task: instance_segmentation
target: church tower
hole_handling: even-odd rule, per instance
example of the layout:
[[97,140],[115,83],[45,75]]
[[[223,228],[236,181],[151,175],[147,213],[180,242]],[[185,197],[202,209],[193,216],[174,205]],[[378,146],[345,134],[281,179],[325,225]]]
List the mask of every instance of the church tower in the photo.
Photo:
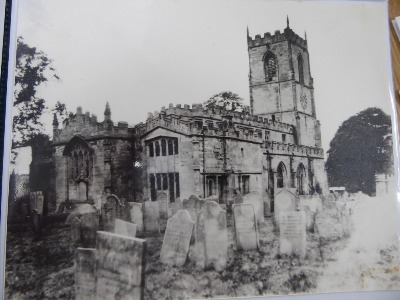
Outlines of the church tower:
[[306,34],[303,40],[289,27],[289,21],[287,17],[287,26],[282,33],[278,30],[273,34],[266,32],[263,37],[256,35],[254,39],[250,37],[247,30],[247,37],[249,60],[249,70],[250,104],[252,114],[289,124],[294,125],[296,129],[296,144],[317,147],[321,147],[320,124],[316,118],[313,81],[310,69],[310,62]]

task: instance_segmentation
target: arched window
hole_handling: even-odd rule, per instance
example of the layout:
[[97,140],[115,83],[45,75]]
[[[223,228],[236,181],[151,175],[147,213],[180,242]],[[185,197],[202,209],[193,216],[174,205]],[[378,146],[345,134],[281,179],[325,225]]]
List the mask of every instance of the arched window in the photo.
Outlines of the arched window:
[[166,146],[166,141],[167,140],[163,139],[161,141],[161,148],[162,156],[166,156],[166,151],[167,153]]
[[160,156],[160,145],[159,141],[156,141],[155,144],[155,152],[156,156]]
[[306,191],[306,173],[304,165],[301,162],[297,169],[296,175],[297,179],[297,188],[298,192],[300,195],[304,195]]
[[285,186],[286,174],[286,169],[285,165],[281,162],[280,162],[277,169],[277,188],[283,188]]
[[273,81],[276,76],[277,71],[276,58],[274,54],[272,52],[268,51],[264,56],[264,62],[265,80],[268,81]]
[[304,62],[301,54],[299,54],[297,58],[298,62],[299,81],[302,84],[304,84],[304,73],[303,66]]
[[168,147],[168,155],[173,155],[173,143],[171,139],[169,139],[167,143]]
[[81,180],[87,180],[91,177],[92,173],[93,165],[93,151],[87,143],[79,136],[75,136],[68,142],[64,149],[63,154],[64,156],[68,157],[68,178],[75,181],[80,179]]
[[149,153],[150,157],[154,157],[154,148],[153,143],[150,143],[149,146]]

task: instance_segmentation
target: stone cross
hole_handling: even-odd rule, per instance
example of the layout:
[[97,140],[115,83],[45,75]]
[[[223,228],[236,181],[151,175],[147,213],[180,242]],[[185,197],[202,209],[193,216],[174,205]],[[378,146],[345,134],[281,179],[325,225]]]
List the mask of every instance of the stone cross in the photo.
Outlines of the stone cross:
[[96,290],[96,281],[95,262],[95,258],[96,250],[91,248],[77,248],[75,254],[74,266],[75,270],[75,290],[76,300],[84,300],[91,299],[95,300]]
[[117,299],[135,300],[139,299],[143,299],[145,260],[146,243],[145,240],[123,236],[103,231],[98,232],[96,251],[96,273],[97,277],[96,290],[96,299],[100,300]]
[[237,248],[244,250],[252,250],[259,249],[258,231],[256,218],[254,209],[253,205],[249,204],[234,204],[233,207],[234,225]]
[[190,242],[194,225],[189,213],[185,210],[179,210],[173,217],[169,219],[167,225],[165,233],[161,250],[160,259],[162,263],[169,265],[181,266],[185,264],[189,249]]
[[228,247],[226,214],[217,203],[211,201],[205,203],[199,213],[198,218],[198,222],[196,228],[196,265],[202,269],[212,266],[218,271],[221,271],[225,269],[227,262],[227,251]]

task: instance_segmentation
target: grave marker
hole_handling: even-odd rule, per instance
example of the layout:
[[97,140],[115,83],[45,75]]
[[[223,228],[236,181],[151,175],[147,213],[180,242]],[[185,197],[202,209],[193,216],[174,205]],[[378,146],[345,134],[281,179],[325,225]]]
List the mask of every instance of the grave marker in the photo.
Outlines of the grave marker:
[[161,250],[160,259],[162,263],[169,265],[182,266],[186,261],[189,249],[190,242],[194,225],[194,223],[191,218],[189,212],[185,210],[179,210],[173,217],[169,219],[167,225],[165,233]]
[[145,260],[145,252],[146,244],[145,240],[123,236],[99,230],[97,239],[96,256],[96,273],[97,277],[96,290],[96,299],[102,300],[115,299],[121,299],[132,300],[143,299]]
[[253,205],[249,204],[235,204],[233,206],[234,224],[236,241],[238,249],[249,250],[259,249],[258,236],[258,230],[257,225],[256,218]]
[[306,248],[306,224],[305,219],[304,212],[300,211],[281,211],[279,219],[280,239],[280,254],[295,255],[299,256],[301,258],[305,258]]
[[280,212],[285,211],[295,211],[296,209],[296,197],[294,189],[293,190],[292,188],[293,192],[291,190],[287,189],[283,189],[277,193],[274,198],[274,207],[275,219],[278,224],[279,218],[279,216]]
[[95,299],[96,291],[96,281],[95,262],[95,258],[96,250],[91,248],[77,248],[75,254],[75,259],[74,263],[75,271],[75,290],[76,300],[80,300]]
[[135,237],[136,235],[137,229],[137,225],[133,223],[124,221],[120,219],[116,219],[115,222],[115,224],[114,233],[117,234],[130,237]]
[[131,207],[130,211],[131,219],[132,222],[137,225],[137,230],[138,232],[142,232],[144,230],[143,219],[143,212],[142,207],[143,209],[143,203],[138,203],[134,202],[129,204]]
[[157,191],[157,202],[159,203],[160,215],[163,219],[163,217],[166,218],[168,213],[168,203],[167,194],[163,191]]
[[144,223],[144,230],[148,232],[160,232],[160,227],[159,223],[160,219],[159,204],[157,201],[147,201],[143,203]]
[[206,202],[200,211],[198,217],[198,222],[196,228],[196,265],[201,268],[206,268],[209,266],[213,266],[217,271],[221,271],[225,269],[227,261],[227,250],[228,246],[227,233],[227,227],[226,214],[217,203],[210,201],[211,202]]

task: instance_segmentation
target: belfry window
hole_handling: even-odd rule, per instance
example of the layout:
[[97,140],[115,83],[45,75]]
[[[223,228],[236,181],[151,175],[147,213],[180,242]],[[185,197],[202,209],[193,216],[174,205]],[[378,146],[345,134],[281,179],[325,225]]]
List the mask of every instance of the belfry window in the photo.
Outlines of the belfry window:
[[299,82],[302,84],[304,84],[304,71],[303,66],[304,64],[303,59],[301,55],[302,54],[299,54],[297,60],[298,58],[298,66],[299,78]]
[[276,58],[273,53],[269,51],[269,52],[266,53],[264,57],[264,62],[265,80],[268,81],[273,81],[276,76],[277,71]]

